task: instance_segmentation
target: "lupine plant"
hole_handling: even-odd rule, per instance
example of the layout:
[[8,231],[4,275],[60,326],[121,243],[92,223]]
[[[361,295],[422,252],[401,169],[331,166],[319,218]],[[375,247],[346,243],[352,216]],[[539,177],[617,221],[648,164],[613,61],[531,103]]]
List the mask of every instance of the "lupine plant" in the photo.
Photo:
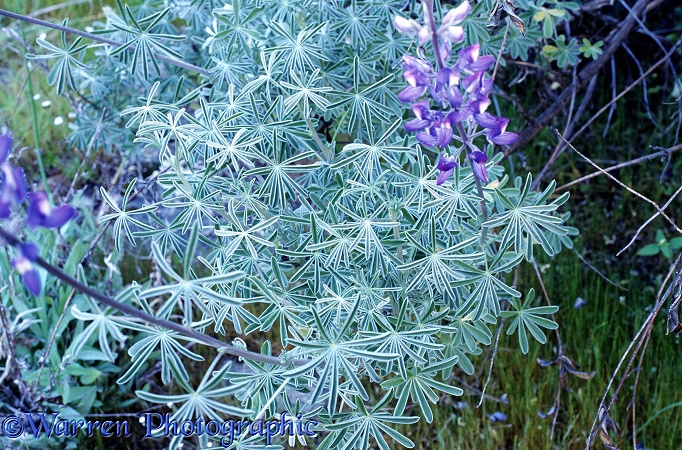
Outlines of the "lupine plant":
[[[463,390],[451,381],[454,370],[474,373],[473,357],[490,344],[500,316],[509,317],[523,352],[529,352],[527,333],[544,343],[543,329],[558,326],[546,317],[557,308],[533,306],[533,291],[526,297],[510,282],[510,272],[540,249],[551,256],[570,245],[575,231],[558,210],[569,194],[553,197],[554,182],[541,192],[531,191],[531,174],[511,180],[504,172],[498,148],[516,141],[517,135],[507,130],[510,120],[490,111],[495,87],[491,73],[502,39],[481,32],[487,11],[466,1],[452,8],[426,0],[419,4],[401,1],[234,1],[222,6],[211,0],[145,1],[134,8],[118,3],[91,37],[95,44],[69,43],[65,31],[61,49],[39,38],[38,45],[52,53],[31,57],[56,60],[49,77],[60,91],[70,88],[95,101],[83,103],[71,136],[72,144],[120,151],[125,159],[144,147],[158,152],[155,175],[126,179],[124,189],[102,185],[100,193],[109,210],[98,221],[109,228],[114,249],[123,254],[133,245],[153,259],[159,276],[132,283],[116,297],[159,321],[179,321],[196,333],[241,334],[232,344],[243,350],[238,361],[216,356],[199,377],[190,375],[187,364],[205,359],[191,344],[208,342],[90,303],[87,308],[73,308],[72,315],[87,325],[68,350],[75,360],[86,343],[99,346],[102,356],[125,366],[119,383],[147,404],[171,405],[174,420],[278,417],[283,410],[302,420],[317,419],[318,449],[414,446],[410,438],[394,430],[396,425],[433,420],[432,406],[442,393],[461,396]],[[56,227],[73,217],[72,209],[52,209],[41,192],[29,196],[28,226]],[[20,201],[21,176],[4,164],[1,212]],[[33,265],[35,247],[24,245],[14,265],[31,293],[37,293]],[[135,380],[158,361],[161,382],[179,393],[153,392]],[[242,433],[230,444],[235,448],[260,448],[265,438]],[[511,28],[509,39],[513,55],[525,36]],[[131,345],[113,348],[127,336]],[[174,436],[173,449],[185,438]]]

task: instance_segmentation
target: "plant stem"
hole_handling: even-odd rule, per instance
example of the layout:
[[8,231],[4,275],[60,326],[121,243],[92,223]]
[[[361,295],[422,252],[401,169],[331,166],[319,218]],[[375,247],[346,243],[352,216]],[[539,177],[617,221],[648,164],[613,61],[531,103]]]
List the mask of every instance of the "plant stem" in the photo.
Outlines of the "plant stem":
[[433,0],[423,0],[423,5],[425,14],[432,32],[431,35],[432,45],[434,49],[434,53],[436,58],[436,62],[439,70],[443,68],[444,64],[440,52],[439,43],[437,33],[434,14],[433,9]]
[[[18,20],[58,30],[64,32],[88,38],[95,41],[104,43],[115,47],[119,47],[123,45],[122,43],[90,33],[69,27],[56,24],[24,15],[15,13],[0,9],[0,16],[4,16]],[[163,54],[154,53],[154,57],[160,60],[197,73],[201,75],[207,76],[208,72],[203,68],[177,59]],[[136,47],[132,45],[128,48],[133,51]]]
[[[293,360],[286,362],[277,357],[265,355],[236,347],[225,343],[213,337],[182,325],[155,317],[116,300],[79,282],[48,262],[39,257],[34,262],[39,266],[55,277],[84,294],[89,296],[105,305],[115,309],[127,315],[138,318],[148,323],[174,331],[194,340],[213,347],[226,353],[234,356],[262,363],[284,366],[291,364],[299,367],[309,361],[303,360]],[[22,243],[12,234],[0,227],[0,235],[10,246],[19,247]]]
[[[38,116],[34,98],[34,90],[31,78],[31,71],[28,66],[28,62],[24,62],[24,67],[27,77],[27,85],[30,97],[29,101],[31,107],[34,143],[34,149],[43,187],[50,202],[52,198],[51,191],[48,184],[41,153],[38,128]],[[23,26],[20,26],[21,37],[26,43],[26,39]]]
[[[487,206],[485,200],[481,182],[474,174],[474,178],[477,189],[478,194],[481,199],[481,207],[485,222],[488,220]],[[466,149],[468,155],[473,151],[473,150],[469,141],[469,138],[461,123],[457,123],[457,128],[459,132]],[[483,227],[482,241],[485,242],[487,228]]]

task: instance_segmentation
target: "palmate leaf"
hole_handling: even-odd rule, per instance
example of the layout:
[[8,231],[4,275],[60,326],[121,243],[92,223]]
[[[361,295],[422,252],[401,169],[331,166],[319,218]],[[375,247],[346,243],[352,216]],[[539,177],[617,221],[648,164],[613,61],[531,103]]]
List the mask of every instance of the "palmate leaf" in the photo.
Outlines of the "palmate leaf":
[[117,0],[117,4],[126,22],[125,26],[115,21],[110,22],[115,30],[104,30],[100,32],[112,32],[116,30],[126,33],[128,41],[111,52],[111,56],[122,56],[125,62],[129,57],[128,50],[132,48],[131,72],[134,76],[140,65],[145,79],[149,79],[149,64],[153,66],[157,74],[161,75],[156,53],[161,53],[181,59],[182,55],[169,47],[163,41],[184,41],[185,36],[173,34],[153,33],[152,29],[168,15],[170,8],[158,12],[149,17],[140,20],[136,19],[128,6],[122,7],[120,0]]
[[362,125],[364,130],[371,130],[375,118],[386,124],[394,114],[387,106],[383,105],[376,100],[378,90],[390,82],[394,77],[394,75],[387,76],[369,85],[364,85],[360,76],[360,66],[359,57],[355,56],[354,60],[353,83],[349,91],[334,91],[333,93],[339,99],[329,104],[329,109],[341,109],[345,111],[340,119],[341,123],[347,123],[349,133],[356,131]]
[[148,205],[136,210],[126,211],[127,204],[137,180],[137,178],[133,178],[129,184],[124,194],[120,209],[102,186],[99,191],[107,205],[115,212],[101,216],[97,222],[102,223],[107,221],[114,220],[113,231],[113,235],[117,251],[121,252],[123,247],[122,242],[123,236],[122,232],[124,232],[132,246],[136,246],[133,228],[138,228],[142,230],[152,230],[153,227],[133,217],[137,215],[146,215],[157,209],[157,205]]
[[548,230],[556,235],[567,235],[571,230],[560,224],[564,223],[562,218],[550,214],[558,209],[568,198],[568,192],[562,195],[549,204],[544,204],[554,190],[556,184],[554,180],[541,194],[531,194],[530,189],[532,182],[532,178],[529,172],[525,183],[516,201],[512,201],[509,197],[497,188],[496,193],[501,203],[507,210],[496,214],[483,224],[488,227],[505,227],[500,233],[502,237],[501,250],[506,250],[512,243],[515,252],[524,253],[528,261],[532,260],[533,250],[533,243],[539,243],[547,254],[554,255],[556,251],[546,237],[544,231]]
[[[225,377],[231,384],[239,387],[239,391],[236,395],[241,402],[243,406],[253,411],[260,411],[267,405],[265,416],[277,415],[284,411],[292,413],[291,409],[278,409],[281,407],[278,401],[285,402],[287,392],[280,387],[287,383],[285,374],[286,366],[275,366],[271,364],[259,363],[245,359],[244,364],[248,370],[243,370],[225,373]],[[261,347],[260,354],[272,357],[272,348],[269,341],[265,341]]]
[[218,49],[247,48],[251,46],[254,40],[259,41],[263,39],[263,36],[258,29],[260,25],[258,21],[263,12],[263,6],[252,7],[248,9],[242,6],[253,6],[249,1],[235,0],[230,3],[231,8],[221,8],[213,10],[213,29],[207,29],[210,36],[204,43],[203,47],[209,47],[209,52],[214,53]]
[[[365,401],[369,400],[369,396],[358,375],[360,360],[367,360],[379,362],[386,362],[396,359],[399,355],[368,350],[374,345],[374,340],[353,339],[347,335],[355,321],[360,304],[359,297],[343,326],[336,330],[328,329],[323,323],[317,311],[314,307],[310,309],[318,332],[317,339],[304,341],[292,339],[289,342],[299,348],[298,354],[302,356],[313,355],[313,359],[301,366],[287,371],[286,376],[292,378],[306,376],[312,371],[319,373],[308,401],[311,405],[317,403],[323,396],[327,397],[326,407],[330,414],[335,414],[339,397],[344,401],[347,393],[361,397]],[[340,377],[346,378],[353,389],[343,389],[340,385]]]
[[255,246],[274,247],[274,243],[260,236],[264,231],[272,226],[279,220],[279,216],[273,216],[248,228],[243,225],[241,220],[235,215],[235,209],[231,204],[228,210],[228,215],[231,220],[229,229],[215,229],[215,235],[231,238],[227,246],[223,251],[224,257],[229,258],[243,244],[254,259],[258,259],[258,251]]
[[519,298],[514,298],[512,302],[513,311],[501,311],[500,317],[513,318],[506,334],[511,335],[517,330],[520,347],[524,354],[529,353],[528,341],[526,332],[529,331],[536,340],[542,344],[546,343],[546,337],[540,328],[545,328],[551,330],[558,328],[558,326],[554,321],[541,316],[546,315],[550,315],[559,310],[558,306],[530,307],[535,297],[535,291],[531,288],[523,304],[521,304]]
[[337,170],[354,162],[358,170],[354,171],[355,180],[362,176],[376,177],[376,173],[380,173],[382,169],[382,160],[392,165],[399,166],[395,158],[395,153],[412,151],[409,147],[400,146],[395,143],[391,144],[390,139],[395,133],[402,123],[401,119],[396,121],[376,140],[373,135],[370,140],[370,144],[360,143],[354,143],[345,145],[342,151],[337,157],[337,161],[329,167],[333,170]]
[[398,444],[408,448],[413,448],[414,444],[411,440],[391,427],[391,425],[407,425],[415,423],[420,419],[416,417],[405,417],[393,414],[385,409],[390,401],[392,393],[388,392],[371,410],[367,409],[359,397],[355,397],[355,412],[338,414],[333,417],[338,421],[324,425],[325,429],[332,431],[317,449],[322,450],[336,450],[367,449],[371,448],[369,440],[374,439],[381,450],[390,450],[391,448],[383,435],[388,436]]
[[464,280],[464,276],[456,269],[451,266],[456,261],[467,261],[471,262],[480,261],[484,254],[480,252],[466,252],[479,237],[474,236],[447,248],[441,248],[436,236],[436,224],[433,218],[429,223],[429,243],[427,247],[410,235],[406,233],[407,238],[415,249],[422,257],[396,267],[400,271],[418,271],[411,277],[411,281],[406,290],[413,290],[423,283],[432,283],[439,292],[446,293],[450,299],[458,298],[453,289],[453,282]]
[[259,155],[265,165],[244,172],[244,176],[257,175],[264,175],[265,179],[258,191],[259,195],[268,197],[272,206],[283,210],[287,208],[287,195],[292,201],[307,194],[297,181],[293,178],[291,174],[307,172],[318,168],[319,164],[309,161],[316,156],[315,151],[307,151],[298,153],[286,159],[286,151],[284,144],[274,130],[273,135],[273,146],[275,150],[275,157],[272,159],[263,154]]
[[445,368],[451,367],[456,364],[458,356],[450,356],[452,357],[440,360],[427,365],[420,364],[416,364],[409,370],[406,378],[399,377],[395,377],[382,383],[384,389],[394,389],[395,397],[397,400],[393,415],[398,416],[403,414],[409,398],[411,398],[413,403],[418,404],[428,423],[432,423],[434,417],[429,402],[434,404],[438,402],[439,396],[434,392],[434,388],[450,395],[461,396],[463,393],[463,389],[459,388],[434,379],[435,374]]
[[318,86],[319,76],[319,69],[315,69],[309,76],[303,76],[299,77],[294,71],[289,72],[292,83],[281,81],[280,85],[284,88],[295,91],[294,93],[288,96],[284,102],[285,110],[284,114],[287,115],[302,103],[302,109],[304,114],[308,114],[311,102],[323,112],[329,105],[329,101],[320,94],[333,90],[332,88],[323,86]]
[[521,262],[523,255],[500,251],[491,262],[484,261],[483,267],[479,268],[460,260],[454,262],[457,267],[457,271],[461,279],[452,283],[454,288],[469,287],[470,291],[463,304],[458,306],[458,314],[466,316],[471,310],[475,311],[474,320],[478,320],[487,311],[496,316],[500,313],[500,299],[511,297],[516,298],[522,296],[517,290],[500,279],[499,274],[507,273]]
[[[57,94],[62,95],[67,82],[72,90],[78,90],[77,76],[73,69],[86,69],[89,67],[80,61],[79,56],[88,46],[88,44],[79,45],[83,38],[79,37],[70,45],[67,44],[66,37],[66,33],[62,31],[61,36],[62,48],[57,47],[40,38],[36,41],[39,46],[51,52],[45,55],[25,55],[29,59],[56,59],[55,63],[48,74],[47,81],[50,86],[57,84]],[[68,19],[64,19],[62,25],[67,27]]]
[[[196,388],[192,387],[189,383],[180,378],[176,380],[179,386],[186,393],[175,395],[159,394],[138,390],[134,393],[141,399],[150,403],[165,404],[171,403],[181,406],[171,414],[171,420],[177,421],[178,425],[185,420],[195,421],[199,418],[206,420],[214,420],[220,423],[229,416],[244,417],[250,416],[253,412],[247,409],[241,408],[224,403],[226,397],[234,394],[240,389],[240,385],[227,385],[227,374],[231,366],[229,362],[223,365],[220,369],[216,370],[223,353],[219,353],[205,373],[204,377]],[[163,435],[163,428],[158,435]]]
[[[142,338],[128,349],[132,364],[130,368],[117,380],[117,384],[125,384],[135,377],[149,362],[150,357],[153,352],[158,350],[160,355],[162,383],[167,384],[171,382],[171,375],[179,376],[185,382],[189,382],[189,376],[185,368],[180,355],[184,356],[195,361],[204,361],[203,357],[187,349],[180,341],[197,342],[178,333],[156,326],[152,326],[132,321],[126,318],[122,318],[118,320],[124,327],[141,333]],[[145,299],[137,299],[144,312],[154,316],[154,313]]]
[[296,21],[290,21],[290,26],[288,30],[278,22],[271,21],[269,25],[271,30],[278,36],[277,41],[279,45],[267,49],[265,53],[278,52],[279,56],[284,62],[283,73],[288,74],[293,70],[296,73],[304,73],[309,70],[312,70],[319,66],[319,61],[324,61],[328,58],[322,54],[319,45],[316,44],[316,37],[327,24],[324,22],[318,24],[312,23],[302,30],[294,38],[295,32],[294,27]]
[[211,289],[211,287],[224,283],[232,283],[246,276],[245,272],[237,271],[196,279],[191,279],[191,273],[184,277],[180,276],[170,265],[157,245],[152,245],[152,251],[155,261],[163,272],[175,281],[175,283],[154,287],[141,292],[139,297],[144,299],[157,296],[170,295],[170,297],[164,301],[163,305],[156,313],[161,317],[167,318],[179,301],[183,299],[184,322],[191,323],[193,316],[193,306],[196,306],[203,314],[212,315],[205,304],[205,299],[210,299],[232,305],[241,305],[241,300]]
[[357,213],[339,203],[336,207],[347,216],[351,221],[336,226],[335,229],[340,230],[349,231],[353,239],[349,247],[350,251],[362,252],[366,260],[369,260],[371,255],[375,253],[379,253],[386,257],[392,256],[383,244],[381,237],[375,228],[384,229],[400,225],[400,223],[386,218],[381,218],[382,214],[385,215],[385,204],[382,204],[369,214],[368,211],[371,207],[368,203],[364,193],[360,205],[360,209]]

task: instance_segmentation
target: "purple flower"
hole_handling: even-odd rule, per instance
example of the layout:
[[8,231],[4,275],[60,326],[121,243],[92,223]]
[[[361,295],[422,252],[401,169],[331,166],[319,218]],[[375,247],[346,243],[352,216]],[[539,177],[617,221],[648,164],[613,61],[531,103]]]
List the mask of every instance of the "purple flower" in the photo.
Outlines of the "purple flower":
[[504,422],[508,419],[504,413],[497,411],[490,415],[490,420],[493,422]]
[[426,61],[407,55],[403,57],[403,73],[406,80],[410,85],[398,94],[399,100],[405,103],[413,102],[423,95],[431,84],[429,76],[432,72],[431,65]]
[[461,83],[467,94],[477,97],[486,97],[491,90],[493,82],[492,78],[484,79],[485,71],[478,71],[464,77]]
[[485,153],[485,146],[484,148],[484,152],[478,151],[474,151],[467,155],[470,160],[474,175],[480,180],[487,183],[488,181],[488,174],[486,169],[485,164],[488,160],[487,156]]
[[573,306],[576,310],[581,308],[582,307],[587,306],[588,303],[582,298],[580,297],[578,297],[575,301]]
[[423,100],[412,104],[412,109],[417,118],[405,123],[404,128],[409,132],[418,132],[415,137],[422,145],[434,147],[446,147],[450,142],[452,138],[452,122],[447,116],[444,119],[442,111],[433,111],[429,109],[429,100]]
[[429,100],[424,100],[413,103],[411,107],[414,113],[417,118],[407,122],[403,125],[407,132],[414,132],[423,130],[428,127],[434,122],[434,118],[432,112],[429,108],[430,104]]
[[52,209],[50,206],[45,192],[30,193],[28,196],[29,205],[27,215],[27,223],[32,230],[38,226],[49,228],[59,228],[76,215],[76,209],[69,205],[65,205]]
[[408,19],[398,16],[394,16],[393,23],[398,32],[404,35],[410,36],[414,36],[419,34],[423,27],[416,22],[416,21],[412,19]]
[[34,295],[39,295],[41,291],[41,285],[40,278],[33,264],[37,259],[39,255],[39,249],[34,243],[26,243],[21,245],[19,254],[11,260],[11,263],[14,268],[22,277],[22,281],[29,291]]
[[10,210],[13,205],[21,202],[26,194],[26,187],[24,175],[21,168],[14,168],[9,162],[2,162],[0,166],[1,179],[2,183],[0,189],[0,219],[10,217]]
[[462,103],[462,98],[460,90],[458,86],[459,82],[459,77],[457,73],[451,69],[446,67],[441,69],[436,76],[436,80],[435,87],[431,87],[431,97],[438,102],[449,101],[451,108],[458,108]]
[[443,118],[442,112],[437,111],[434,113],[435,119],[433,125],[429,127],[427,131],[418,133],[416,135],[417,140],[423,145],[433,147],[440,147],[444,148],[447,147],[452,139],[453,134],[450,119],[447,117]]
[[441,25],[438,29],[437,34],[445,40],[451,43],[458,43],[464,41],[464,28],[457,25],[465,19],[471,8],[469,1],[465,1],[457,7],[449,11],[443,18]]
[[474,118],[479,125],[487,129],[486,134],[490,142],[501,145],[508,145],[516,142],[519,136],[515,133],[505,131],[510,119],[496,117],[488,113],[484,112],[479,114],[474,114]]
[[470,74],[476,72],[483,72],[493,65],[495,61],[493,55],[486,55],[479,57],[480,49],[480,44],[477,43],[469,47],[464,48],[458,52],[458,57],[457,66],[460,70]]
[[451,176],[454,171],[454,169],[457,165],[456,159],[455,155],[449,156],[446,154],[442,154],[440,157],[436,167],[441,172],[437,180],[436,184],[441,185]]
[[10,134],[7,132],[0,135],[0,164],[4,162],[7,158],[13,144],[13,140]]

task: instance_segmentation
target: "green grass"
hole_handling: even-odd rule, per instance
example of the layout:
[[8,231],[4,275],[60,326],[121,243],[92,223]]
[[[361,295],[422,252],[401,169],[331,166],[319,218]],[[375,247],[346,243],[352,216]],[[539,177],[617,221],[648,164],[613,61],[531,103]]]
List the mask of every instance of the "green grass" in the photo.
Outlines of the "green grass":
[[[53,179],[50,183],[69,183],[81,161],[67,145],[69,114],[73,111],[66,97],[56,95],[56,87],[47,85],[46,74],[37,64],[22,57],[24,49],[18,41],[2,33],[0,40],[0,79],[3,89],[0,99],[0,127],[6,126],[12,131],[16,147],[23,149],[21,153],[22,166],[26,168],[29,176],[40,173],[39,160],[35,151],[37,141],[48,178],[58,176],[58,180]],[[38,18],[60,24],[64,17],[70,17],[69,25],[78,28],[83,28],[104,17],[102,11],[102,4],[113,4],[113,1],[91,0],[73,0],[56,3],[48,0],[8,0],[0,7],[24,14],[34,14],[49,7],[51,11],[35,16]],[[41,51],[34,41],[44,32],[47,36],[46,40],[54,42],[60,39],[60,32],[29,24],[22,24],[21,29],[16,26],[11,27],[25,36],[25,40],[37,54]],[[16,22],[2,16],[0,24],[3,28]],[[58,117],[64,121],[60,124],[54,123]]]
[[[465,392],[463,399],[444,397],[434,411],[434,423],[421,422],[400,430],[415,442],[416,448],[445,449],[582,449],[606,385],[621,355],[647,315],[668,263],[665,259],[635,257],[636,250],[652,240],[655,230],[666,226],[660,217],[647,227],[640,241],[620,258],[614,256],[653,212],[653,208],[603,177],[571,189],[571,198],[565,207],[572,212],[572,224],[582,231],[575,244],[590,262],[629,290],[624,292],[608,284],[566,250],[553,260],[546,258],[543,277],[553,303],[562,307],[557,315],[566,355],[581,365],[582,370],[597,372],[591,381],[568,376],[570,392],[563,391],[554,444],[549,441],[551,418],[541,419],[536,412],[545,411],[552,405],[559,380],[556,367],[540,368],[535,359],[554,359],[557,339],[549,332],[547,345],[533,344],[528,355],[521,355],[515,337],[503,333],[488,395],[499,398],[506,394],[510,404],[500,404],[487,400],[477,409],[478,396]],[[34,155],[34,136],[38,137],[48,180],[55,184],[54,177],[70,179],[80,161],[65,144],[70,103],[45,82],[45,73],[34,65],[28,68],[34,92],[40,99],[33,101],[27,82],[27,61],[11,50],[23,50],[3,33],[0,37],[0,82],[4,86],[0,99],[0,124],[11,128],[18,146],[25,147],[22,158],[38,175],[39,171]],[[682,361],[679,356],[679,340],[665,333],[665,310],[656,321],[639,382],[637,404],[638,439],[648,448],[665,450],[679,447],[682,424],[678,419],[682,400]],[[626,160],[649,152],[648,145],[669,146],[670,138],[654,138],[651,124],[637,112],[641,91],[636,90],[618,103],[608,136],[601,138],[606,116],[595,122],[590,132],[573,142],[578,149],[595,160]],[[665,161],[655,161],[616,172],[618,178],[661,204],[677,187],[674,182],[659,183],[658,178]],[[56,22],[70,16],[70,25],[81,29],[102,16],[101,5],[114,3],[95,0],[85,3],[63,2],[65,6],[39,18]],[[556,137],[545,131],[524,152],[527,162],[524,168],[517,157],[512,157],[516,175],[540,169],[556,143]],[[629,377],[611,415],[625,434],[615,441],[621,448],[631,448],[628,405],[634,378]],[[553,169],[559,186],[593,170],[572,152],[564,152]],[[13,8],[11,0],[4,6],[26,14],[54,4],[48,0],[19,1],[20,9]],[[530,267],[521,272],[518,285],[525,290],[540,287]],[[24,24],[24,31],[30,43],[43,31],[51,41],[59,38],[56,32]],[[524,86],[525,91],[517,93],[524,102],[533,104],[533,86]],[[488,416],[498,410],[507,415],[505,423],[492,423]],[[609,100],[609,88],[604,88],[594,101],[601,106]],[[674,157],[669,171],[680,174],[682,158]],[[586,299],[589,305],[575,311],[572,306],[577,296]],[[669,117],[672,106],[661,106],[659,114]],[[467,377],[468,384],[480,386],[483,380]],[[475,366],[488,363],[480,356],[474,359]],[[651,98],[651,105],[659,105],[665,98]],[[56,117],[64,118],[64,125],[53,125]],[[680,199],[670,209],[671,213],[682,206]],[[105,448],[106,442],[97,442],[92,448]],[[52,103],[46,107],[40,105],[46,99]],[[514,119],[508,129],[516,130]],[[469,406],[461,409],[460,400]],[[2,27],[10,23],[3,18]]]

